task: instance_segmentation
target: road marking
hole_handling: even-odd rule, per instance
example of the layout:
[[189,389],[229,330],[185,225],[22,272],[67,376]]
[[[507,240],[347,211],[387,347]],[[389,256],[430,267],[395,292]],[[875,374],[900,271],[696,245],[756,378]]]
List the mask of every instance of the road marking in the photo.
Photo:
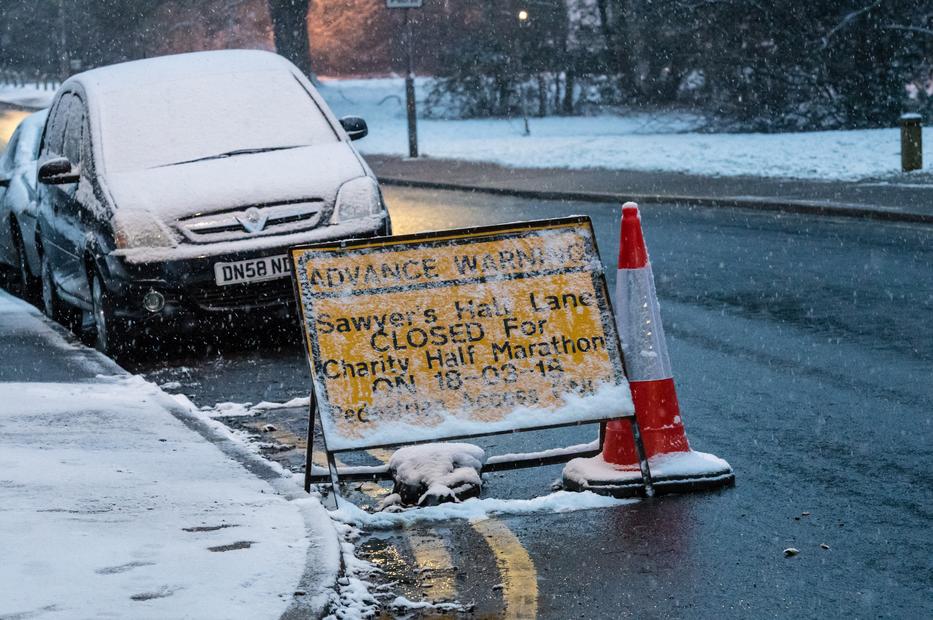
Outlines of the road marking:
[[245,425],[254,429],[260,432],[262,437],[271,439],[275,442],[282,446],[291,446],[296,449],[304,450],[306,447],[306,440],[294,434],[287,430],[277,428],[271,431],[264,430],[264,427],[270,426],[268,422],[258,421],[259,422],[249,423]]
[[452,557],[447,547],[447,542],[435,533],[425,531],[420,533],[406,532],[410,547],[415,557],[417,566],[423,571],[420,575],[420,583],[425,590],[428,598],[435,602],[451,602],[457,600],[457,592],[455,580],[455,572]]
[[[405,534],[417,566],[423,572],[419,572],[419,582],[424,592],[424,596],[434,602],[456,601],[458,595],[456,587],[453,559],[447,546],[447,541],[432,532],[424,531],[417,533],[405,530]],[[392,450],[378,448],[365,451],[381,463],[388,463],[393,453]],[[372,485],[377,487],[383,496],[389,491],[378,485]]]
[[12,134],[23,119],[31,113],[19,110],[5,110],[0,113],[0,151],[2,151]]
[[505,608],[503,618],[510,619],[536,618],[537,614],[537,603],[538,593],[536,569],[530,556],[517,537],[502,520],[488,519],[471,523],[473,528],[482,535],[495,555],[503,586],[502,595]]
[[[510,619],[536,618],[537,614],[538,587],[536,570],[533,561],[519,539],[504,522],[495,518],[471,523],[472,527],[482,536],[495,556],[502,583],[503,618]],[[435,602],[456,601],[458,596],[453,559],[449,550],[447,540],[433,533],[424,531],[418,533],[404,531],[417,566],[427,570],[420,574],[420,582],[426,597]],[[286,430],[278,430],[263,433],[276,441],[304,449],[307,441]],[[361,490],[374,500],[378,500],[389,491],[373,481],[361,484]],[[381,462],[387,463],[394,452],[384,449],[373,449],[366,452]],[[316,465],[327,467],[323,452],[319,451],[314,454]],[[248,425],[260,431],[267,423],[261,421]],[[338,465],[344,464],[338,460]]]
[[394,453],[394,451],[382,448],[375,448],[365,451],[369,454],[378,460],[383,463],[388,463],[391,457]]

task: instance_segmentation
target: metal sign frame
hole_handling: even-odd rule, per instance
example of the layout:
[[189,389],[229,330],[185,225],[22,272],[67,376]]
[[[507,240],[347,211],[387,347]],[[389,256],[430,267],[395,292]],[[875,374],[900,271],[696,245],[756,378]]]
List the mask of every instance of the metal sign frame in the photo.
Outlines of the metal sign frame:
[[[318,398],[315,385],[314,351],[306,332],[306,319],[294,255],[295,251],[333,248],[350,249],[384,241],[402,243],[437,240],[455,233],[471,236],[524,229],[535,230],[543,226],[569,224],[585,224],[590,230],[594,254],[599,257],[597,242],[589,216],[572,216],[562,218],[539,220],[383,237],[343,240],[293,246],[288,250],[294,292],[299,311],[300,324],[312,381],[310,396],[304,479],[304,489],[309,493],[312,484],[329,484],[336,499],[339,495],[339,483],[341,479],[348,481],[375,481],[393,479],[387,464],[376,466],[350,466],[338,468],[335,457],[338,453],[353,452],[372,449],[445,442],[482,437],[543,430],[588,424],[600,424],[596,448],[587,447],[572,451],[558,449],[551,455],[536,453],[515,454],[511,459],[498,459],[484,465],[482,472],[500,471],[564,463],[578,457],[592,457],[602,453],[606,420],[600,421],[587,420],[567,422],[519,429],[466,434],[435,439],[387,443],[378,445],[329,450],[322,425],[321,433],[328,470],[315,473],[313,463],[314,429],[318,411]],[[613,419],[629,421],[640,465],[645,496],[653,496],[652,480],[639,426],[634,412]],[[593,272],[594,286],[599,288],[606,305],[606,311],[614,318],[614,311],[603,271]],[[621,374],[626,377],[624,355],[618,333],[613,323],[612,330],[621,365]]]

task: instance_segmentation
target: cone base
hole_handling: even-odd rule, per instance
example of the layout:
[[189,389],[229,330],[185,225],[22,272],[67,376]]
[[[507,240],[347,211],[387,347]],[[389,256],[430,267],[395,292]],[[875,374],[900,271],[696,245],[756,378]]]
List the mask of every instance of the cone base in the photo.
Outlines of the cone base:
[[[692,451],[684,453],[663,454],[651,458],[649,462],[652,472],[652,482],[656,495],[711,490],[736,484],[734,472],[727,462],[710,454]],[[567,464],[562,475],[564,489],[575,491],[591,491],[598,494],[622,498],[643,496],[645,492],[640,470],[636,468],[620,468],[604,462],[601,455],[587,459],[574,459]]]

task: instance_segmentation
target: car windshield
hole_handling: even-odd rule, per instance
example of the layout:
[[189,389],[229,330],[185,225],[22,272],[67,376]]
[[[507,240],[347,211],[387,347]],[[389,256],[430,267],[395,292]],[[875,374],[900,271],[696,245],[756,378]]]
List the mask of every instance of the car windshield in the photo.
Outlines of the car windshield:
[[154,83],[145,87],[110,91],[100,98],[100,130],[104,169],[110,172],[122,172],[176,164],[240,153],[248,153],[336,141],[337,136],[315,103],[294,76],[285,71],[225,74]]

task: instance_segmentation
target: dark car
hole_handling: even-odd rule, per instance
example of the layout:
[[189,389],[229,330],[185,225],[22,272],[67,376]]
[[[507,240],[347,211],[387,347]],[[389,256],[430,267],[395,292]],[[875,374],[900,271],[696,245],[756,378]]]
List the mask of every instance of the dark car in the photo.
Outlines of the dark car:
[[37,207],[36,168],[40,138],[47,115],[47,110],[42,110],[26,117],[17,127],[0,159],[0,265],[12,273],[14,283],[24,297],[30,298],[39,272],[39,259],[35,251],[36,211]]
[[205,316],[222,317],[258,311],[265,315],[286,313],[293,297],[286,247],[300,243],[391,234],[391,225],[376,179],[349,140],[366,135],[366,123],[354,116],[337,121],[310,82],[290,62],[272,53],[253,51],[220,51],[178,55],[130,62],[80,73],[65,81],[53,102],[41,143],[38,172],[40,201],[37,245],[40,258],[44,312],[62,321],[82,319],[99,349],[106,351],[122,346],[137,330],[191,329]]

